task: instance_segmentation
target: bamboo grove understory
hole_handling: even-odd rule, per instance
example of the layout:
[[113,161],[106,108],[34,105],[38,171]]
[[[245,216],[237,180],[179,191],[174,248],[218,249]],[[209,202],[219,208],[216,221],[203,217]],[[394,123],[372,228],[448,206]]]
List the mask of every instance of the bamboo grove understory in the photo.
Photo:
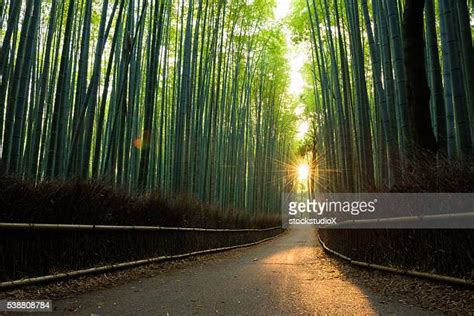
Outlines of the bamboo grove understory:
[[1,45],[0,70],[2,77],[0,88],[0,136],[2,147],[2,162],[7,172],[38,181],[55,178],[95,178],[131,190],[158,190],[170,194],[184,193],[195,196],[202,201],[254,211],[279,211],[279,196],[283,186],[280,164],[289,156],[292,137],[290,122],[293,116],[285,112],[285,96],[288,79],[288,65],[284,57],[286,46],[281,28],[272,18],[274,4],[263,1],[163,0],[1,0],[0,5]]
[[319,170],[318,180],[324,190],[356,191],[394,185],[404,174],[407,163],[418,157],[415,153],[421,149],[425,150],[433,156],[463,163],[472,164],[474,126],[474,114],[473,13],[472,3],[467,0],[299,0],[294,2],[294,12],[290,22],[299,41],[309,41],[312,59],[307,71],[312,84],[301,98],[306,106],[311,125],[311,134],[304,147],[304,152],[310,152]]

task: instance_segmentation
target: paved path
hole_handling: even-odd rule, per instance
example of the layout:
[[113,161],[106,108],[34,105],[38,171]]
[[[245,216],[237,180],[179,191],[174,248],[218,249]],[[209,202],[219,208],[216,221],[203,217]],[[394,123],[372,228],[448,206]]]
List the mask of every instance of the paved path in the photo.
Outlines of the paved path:
[[343,315],[366,314],[415,315],[424,314],[423,310],[407,305],[391,303],[385,298],[370,292],[351,282],[326,255],[316,240],[316,235],[312,227],[299,227],[291,230],[282,236],[257,246],[224,254],[213,259],[200,261],[184,268],[175,269],[151,278],[140,280],[110,289],[93,292],[70,299],[54,302],[57,313],[65,314],[70,305],[80,306],[74,314],[87,315],[188,315],[192,314],[205,315],[213,314],[236,315],[315,315],[339,314]]

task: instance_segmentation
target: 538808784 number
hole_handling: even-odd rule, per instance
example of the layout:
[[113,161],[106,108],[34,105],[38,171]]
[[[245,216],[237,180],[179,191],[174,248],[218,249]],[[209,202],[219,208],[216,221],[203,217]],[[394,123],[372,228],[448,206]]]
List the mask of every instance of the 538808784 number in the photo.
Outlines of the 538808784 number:
[[52,300],[0,300],[0,311],[8,311],[12,312],[17,311],[40,312],[45,311],[43,312],[48,312],[52,311]]

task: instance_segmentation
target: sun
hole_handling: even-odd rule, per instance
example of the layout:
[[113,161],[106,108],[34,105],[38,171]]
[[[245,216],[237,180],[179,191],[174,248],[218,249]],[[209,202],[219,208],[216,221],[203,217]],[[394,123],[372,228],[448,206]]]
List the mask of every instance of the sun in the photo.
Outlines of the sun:
[[297,177],[300,182],[304,182],[308,180],[310,173],[310,168],[308,164],[304,163],[300,163],[297,167]]

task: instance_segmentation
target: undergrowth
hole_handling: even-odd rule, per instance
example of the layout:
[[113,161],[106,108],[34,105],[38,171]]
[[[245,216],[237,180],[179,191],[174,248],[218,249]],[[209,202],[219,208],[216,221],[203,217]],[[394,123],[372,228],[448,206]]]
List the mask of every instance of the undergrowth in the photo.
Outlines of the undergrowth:
[[[355,260],[427,272],[454,276],[469,279],[474,279],[474,229],[469,229],[326,229],[318,231],[322,240],[331,248]],[[404,193],[472,193],[474,181],[474,167],[464,164],[453,162],[446,159],[438,159],[435,164],[430,157],[425,157],[407,165],[402,176],[397,184],[390,188],[382,189],[377,192]]]
[[230,208],[222,209],[213,205],[205,204],[191,197],[184,195],[173,197],[165,197],[158,192],[142,194],[132,194],[109,187],[99,182],[78,180],[72,181],[49,181],[36,183],[2,175],[0,179],[0,222],[52,223],[57,224],[93,224],[116,225],[143,225],[185,227],[224,228],[262,228],[279,226],[281,223],[279,215],[263,214],[253,214],[243,211]]

